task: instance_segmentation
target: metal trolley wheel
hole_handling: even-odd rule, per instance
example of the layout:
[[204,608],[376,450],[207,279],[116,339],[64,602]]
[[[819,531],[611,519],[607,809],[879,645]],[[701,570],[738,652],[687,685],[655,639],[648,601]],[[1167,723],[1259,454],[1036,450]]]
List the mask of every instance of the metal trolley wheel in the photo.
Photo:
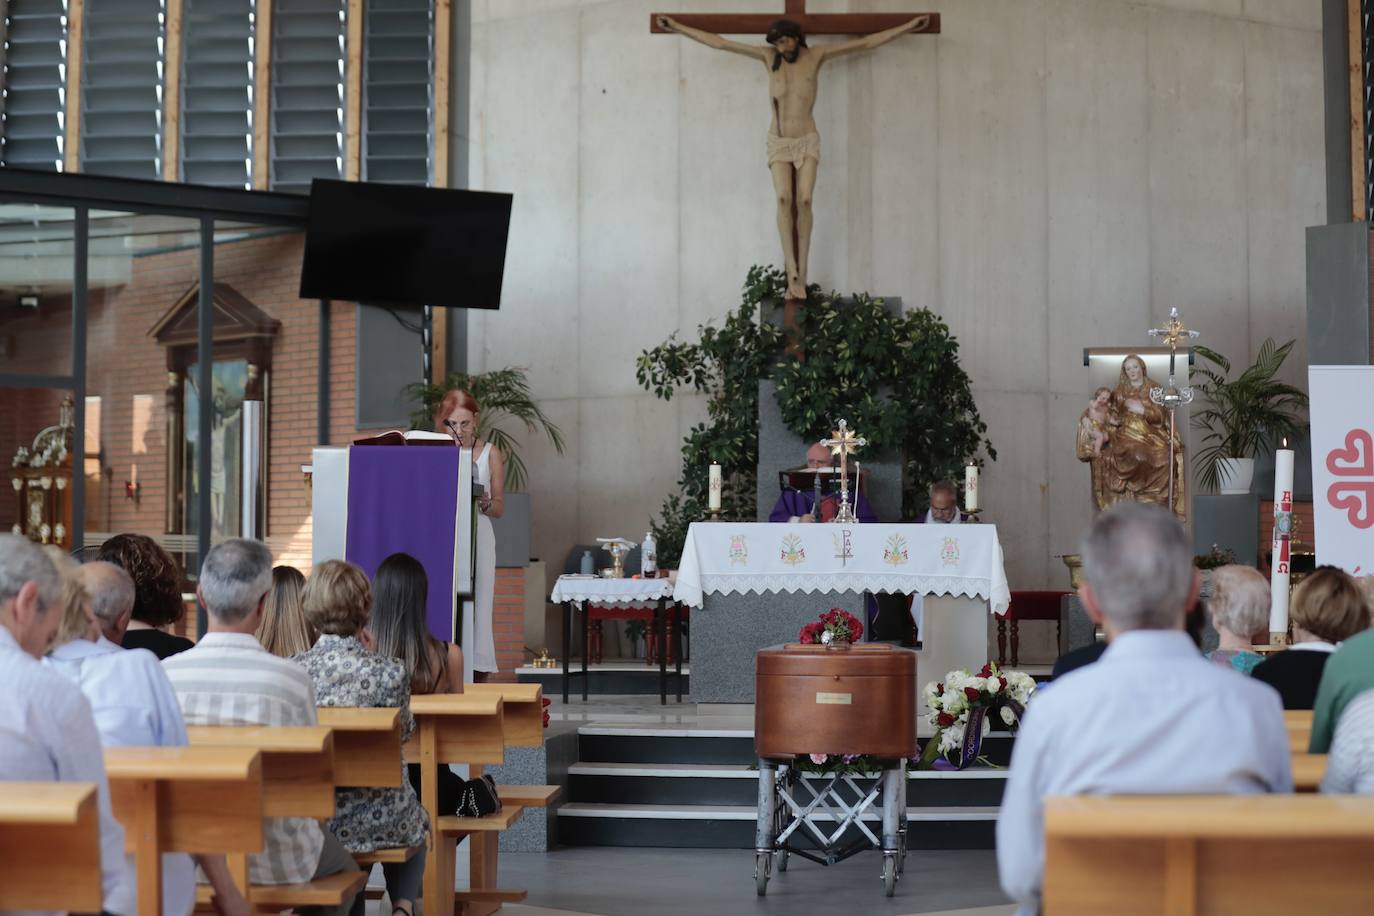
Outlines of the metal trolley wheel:
[[883,878],[886,897],[893,897],[894,895],[900,869],[898,862],[898,854],[887,852],[884,856],[883,867]]
[[768,882],[770,875],[772,853],[758,852],[756,856],[756,892],[759,897],[766,896]]

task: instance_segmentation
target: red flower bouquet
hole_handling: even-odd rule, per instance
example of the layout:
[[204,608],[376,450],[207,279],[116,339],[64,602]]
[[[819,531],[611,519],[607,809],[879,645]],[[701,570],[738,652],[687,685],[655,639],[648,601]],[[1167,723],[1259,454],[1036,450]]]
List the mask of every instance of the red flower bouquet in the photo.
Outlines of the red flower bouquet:
[[862,637],[863,625],[855,616],[840,608],[832,608],[827,612],[823,613],[817,621],[803,626],[799,634],[799,641],[803,644],[820,644],[829,645],[839,643],[844,644],[856,642]]

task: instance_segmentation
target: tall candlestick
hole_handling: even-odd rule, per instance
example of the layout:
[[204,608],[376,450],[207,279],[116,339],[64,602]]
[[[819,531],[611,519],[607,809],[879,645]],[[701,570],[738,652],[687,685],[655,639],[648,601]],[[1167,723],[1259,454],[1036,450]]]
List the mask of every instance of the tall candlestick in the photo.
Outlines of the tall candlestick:
[[856,459],[855,468],[855,487],[852,499],[851,509],[857,518],[858,503],[861,480],[861,462]]
[[712,512],[721,510],[722,500],[722,469],[718,463],[712,462],[709,468],[708,489],[708,507]]
[[975,464],[971,463],[965,467],[965,485],[964,510],[968,513],[976,513],[979,509],[979,496],[978,492],[979,476],[979,469]]
[[1287,448],[1286,438],[1275,454],[1274,517],[1271,564],[1271,604],[1269,621],[1270,643],[1274,645],[1287,644],[1293,498],[1294,451]]

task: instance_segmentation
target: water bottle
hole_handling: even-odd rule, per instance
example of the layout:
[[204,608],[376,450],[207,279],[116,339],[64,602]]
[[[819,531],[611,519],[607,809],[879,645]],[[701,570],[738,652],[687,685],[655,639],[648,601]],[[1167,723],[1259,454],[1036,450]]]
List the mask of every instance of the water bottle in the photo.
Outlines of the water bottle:
[[594,574],[594,561],[591,550],[585,550],[580,561],[580,574],[589,576]]
[[644,578],[655,578],[657,574],[656,545],[651,531],[646,534],[641,546],[641,573]]

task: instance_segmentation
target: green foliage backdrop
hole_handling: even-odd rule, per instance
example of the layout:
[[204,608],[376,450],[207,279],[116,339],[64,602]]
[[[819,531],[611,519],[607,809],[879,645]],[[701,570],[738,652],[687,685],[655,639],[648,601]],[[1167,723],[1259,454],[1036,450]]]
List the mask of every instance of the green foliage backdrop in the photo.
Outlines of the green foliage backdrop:
[[924,509],[930,484],[946,476],[962,480],[961,466],[981,450],[990,459],[997,458],[973,399],[970,380],[958,363],[958,342],[939,318],[925,308],[892,316],[880,300],[861,293],[846,300],[812,285],[798,324],[806,346],[804,360],[786,353],[783,331],[759,318],[764,300],[782,300],[785,284],[781,270],[754,266],[747,275],[740,305],[726,317],[723,327],[700,326],[698,343],[684,343],[675,336],[638,356],[637,377],[642,386],[666,401],[685,387],[707,396],[708,420],[694,427],[682,445],[683,467],[677,492],[667,499],[653,527],[661,565],[677,565],[688,524],[705,516],[707,467],[713,460],[723,465],[723,517],[751,521],[757,516],[758,381],[770,377],[775,381],[777,401],[788,428],[805,439],[827,436],[841,416],[870,441],[869,451],[899,449],[904,460],[902,517],[911,518]]

